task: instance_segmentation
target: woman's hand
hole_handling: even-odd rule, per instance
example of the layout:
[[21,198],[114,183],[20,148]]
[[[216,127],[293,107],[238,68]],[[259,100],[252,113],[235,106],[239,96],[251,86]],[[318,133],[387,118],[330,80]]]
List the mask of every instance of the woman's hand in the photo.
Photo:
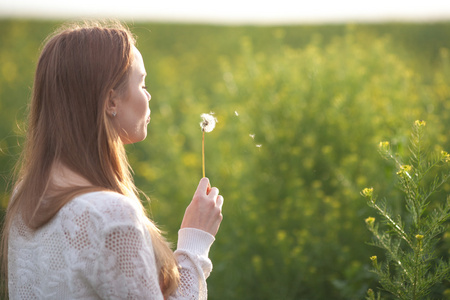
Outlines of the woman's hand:
[[217,233],[223,217],[222,214],[223,197],[219,194],[219,190],[215,187],[210,187],[209,178],[202,178],[199,184],[191,202],[185,212],[181,226],[181,228],[196,228],[207,232],[215,236]]

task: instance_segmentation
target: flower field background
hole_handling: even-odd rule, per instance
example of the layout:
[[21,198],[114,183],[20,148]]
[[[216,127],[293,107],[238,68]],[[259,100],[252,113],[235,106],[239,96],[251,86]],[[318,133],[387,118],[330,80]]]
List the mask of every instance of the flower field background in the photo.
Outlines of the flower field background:
[[[377,289],[377,278],[371,271],[371,256],[383,257],[383,253],[367,243],[373,238],[363,221],[373,213],[359,191],[370,185],[382,195],[389,195],[390,204],[402,215],[404,203],[395,178],[396,168],[377,153],[378,142],[388,140],[399,153],[407,151],[410,129],[415,120],[427,120],[430,151],[450,150],[450,23],[422,24],[368,24],[265,27],[135,23],[128,23],[135,34],[146,65],[152,117],[147,140],[127,147],[137,186],[151,198],[150,214],[174,243],[184,211],[202,174],[200,114],[213,111],[218,121],[216,128],[205,136],[206,175],[225,197],[224,220],[210,253],[215,267],[209,281],[209,299],[363,299],[368,288]],[[0,20],[0,185],[2,194],[0,207],[4,212],[9,194],[8,182],[23,139],[24,119],[31,90],[34,69],[42,41],[60,23],[42,21]],[[450,282],[446,281],[432,290],[431,299],[450,299]],[[441,237],[437,252],[447,261],[450,255],[450,231]],[[447,185],[434,197],[443,204],[450,190]]]

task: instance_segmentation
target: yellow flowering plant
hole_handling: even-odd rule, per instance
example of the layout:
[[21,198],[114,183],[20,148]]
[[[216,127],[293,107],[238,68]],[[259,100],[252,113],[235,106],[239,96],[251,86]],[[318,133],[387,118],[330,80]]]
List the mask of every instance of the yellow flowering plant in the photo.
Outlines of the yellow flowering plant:
[[[390,145],[387,141],[379,143],[379,150],[383,157],[394,161],[398,170],[396,173],[400,188],[405,195],[405,210],[401,216],[394,216],[388,200],[376,201],[373,188],[366,188],[361,191],[361,195],[367,199],[369,206],[375,209],[387,226],[380,226],[372,216],[365,219],[366,227],[373,233],[374,240],[372,244],[384,250],[386,255],[385,262],[380,262],[375,255],[370,257],[374,268],[372,272],[377,273],[382,290],[387,291],[397,299],[423,299],[428,296],[435,285],[450,277],[450,262],[436,256],[436,247],[442,236],[446,232],[450,218],[450,197],[437,203],[432,203],[432,196],[446,183],[450,176],[447,166],[450,159],[448,153],[443,150],[440,155],[430,156],[425,147],[424,139],[425,121],[415,121],[410,144],[411,155],[407,164],[402,163],[400,158],[396,155],[392,154]],[[380,299],[381,293],[375,299],[375,294],[371,288],[365,298],[371,300]],[[438,167],[445,167],[438,176],[434,169]]]

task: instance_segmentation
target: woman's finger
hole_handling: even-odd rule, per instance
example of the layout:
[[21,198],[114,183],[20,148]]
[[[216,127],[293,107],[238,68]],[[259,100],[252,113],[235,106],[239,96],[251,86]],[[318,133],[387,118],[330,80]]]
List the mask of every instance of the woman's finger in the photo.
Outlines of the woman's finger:
[[210,183],[208,178],[204,177],[200,180],[200,181],[198,185],[197,189],[195,193],[195,195],[201,196],[202,195],[207,195],[210,188]]
[[217,199],[216,198],[219,194],[219,192],[218,188],[214,187],[212,187],[209,192],[208,197],[212,197],[213,199]]
[[224,200],[223,196],[219,195],[216,200],[216,207],[217,205],[220,209],[221,211],[222,209],[222,208]]

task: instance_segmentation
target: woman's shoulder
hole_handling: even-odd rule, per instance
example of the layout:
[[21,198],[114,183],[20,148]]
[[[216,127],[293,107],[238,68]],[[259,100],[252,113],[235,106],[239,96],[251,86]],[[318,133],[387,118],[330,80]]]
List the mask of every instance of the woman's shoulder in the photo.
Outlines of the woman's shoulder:
[[139,200],[128,197],[118,193],[107,191],[100,191],[96,192],[92,192],[80,195],[74,198],[61,209],[63,214],[68,214],[77,217],[83,216],[92,219],[96,219],[101,222],[110,225],[125,223],[133,223],[138,222],[143,212],[138,203]]

